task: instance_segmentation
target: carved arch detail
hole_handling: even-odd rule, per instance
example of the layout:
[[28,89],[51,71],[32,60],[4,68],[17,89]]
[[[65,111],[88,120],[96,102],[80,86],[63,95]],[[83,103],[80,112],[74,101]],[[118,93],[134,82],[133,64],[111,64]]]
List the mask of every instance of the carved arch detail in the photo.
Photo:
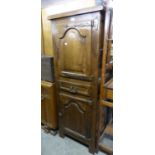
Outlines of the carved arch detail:
[[83,114],[85,111],[77,102],[78,101],[70,100],[66,105],[65,103],[65,108],[67,108],[67,109],[71,106],[73,105],[74,106],[79,110],[79,112]]
[[80,37],[85,38],[86,38],[86,34],[80,30],[74,27],[71,27],[67,29],[63,32],[63,35],[59,37],[59,39],[63,39],[69,30],[73,29],[77,31]]

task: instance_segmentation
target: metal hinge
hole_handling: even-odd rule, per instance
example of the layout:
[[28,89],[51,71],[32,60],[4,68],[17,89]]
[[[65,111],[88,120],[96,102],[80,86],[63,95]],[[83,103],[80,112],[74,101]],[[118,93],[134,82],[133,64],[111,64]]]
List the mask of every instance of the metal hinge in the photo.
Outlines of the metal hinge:
[[92,27],[96,30],[98,30],[98,19],[94,19],[92,22]]

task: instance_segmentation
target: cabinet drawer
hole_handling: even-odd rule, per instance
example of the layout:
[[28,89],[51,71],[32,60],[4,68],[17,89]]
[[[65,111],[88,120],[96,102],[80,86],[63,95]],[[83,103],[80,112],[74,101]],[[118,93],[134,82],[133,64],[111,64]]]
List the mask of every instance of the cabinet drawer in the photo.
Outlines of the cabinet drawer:
[[[92,106],[94,102],[95,101],[89,98],[90,97],[86,97],[76,96],[78,95],[74,96],[76,95],[71,95],[67,93],[60,92],[59,94],[60,100],[64,98],[67,98],[71,100],[77,100],[75,101],[79,102],[83,104],[81,105]],[[61,102],[61,103],[66,104],[66,101],[65,103]]]
[[71,79],[67,80],[69,79],[65,80],[60,80],[59,83],[60,90],[66,91],[72,93],[72,94],[76,94],[88,96],[91,96],[91,83],[89,82],[80,81]]

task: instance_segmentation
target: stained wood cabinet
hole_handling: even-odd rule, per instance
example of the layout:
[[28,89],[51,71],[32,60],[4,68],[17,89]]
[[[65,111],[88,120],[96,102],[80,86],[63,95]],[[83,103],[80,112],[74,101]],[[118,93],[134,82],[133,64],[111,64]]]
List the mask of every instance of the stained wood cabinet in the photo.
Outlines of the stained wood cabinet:
[[62,14],[58,14],[54,16],[50,16],[47,18],[51,20],[52,30],[52,34],[54,46],[55,69],[56,75],[55,75],[57,90],[57,101],[59,109],[59,124],[60,136],[63,137],[66,135],[70,136],[76,139],[89,146],[89,151],[92,153],[96,152],[96,135],[98,119],[98,99],[99,81],[100,73],[99,68],[100,60],[99,62],[100,53],[102,45],[102,30],[103,24],[102,20],[103,10],[103,6],[94,7],[86,9]]

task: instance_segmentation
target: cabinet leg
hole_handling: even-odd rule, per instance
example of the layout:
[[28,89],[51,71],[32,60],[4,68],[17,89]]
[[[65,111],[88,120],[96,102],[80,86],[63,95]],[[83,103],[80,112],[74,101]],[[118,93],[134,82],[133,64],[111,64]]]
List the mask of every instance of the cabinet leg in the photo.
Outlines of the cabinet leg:
[[57,134],[57,131],[53,130],[52,131],[51,129],[50,134],[54,136]]
[[94,144],[90,144],[89,147],[89,152],[93,154],[95,154],[96,150],[95,145]]
[[66,137],[65,136],[63,132],[63,131],[60,130],[59,132],[59,136],[62,138]]

